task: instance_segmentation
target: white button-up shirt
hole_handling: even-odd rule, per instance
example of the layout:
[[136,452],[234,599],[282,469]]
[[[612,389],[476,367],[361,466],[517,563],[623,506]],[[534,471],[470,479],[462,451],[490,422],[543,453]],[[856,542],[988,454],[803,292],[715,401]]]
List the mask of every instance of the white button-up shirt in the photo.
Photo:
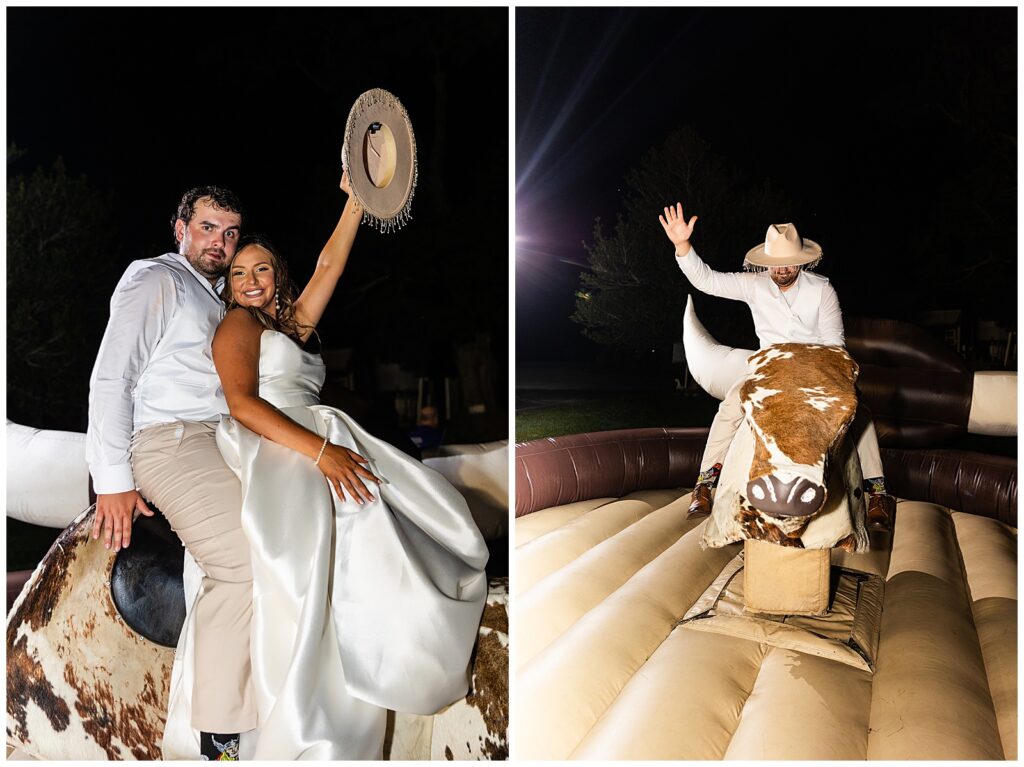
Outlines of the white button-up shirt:
[[179,421],[205,421],[218,419],[229,411],[212,358],[211,341],[224,312],[224,305],[213,286],[189,264],[184,255],[169,253],[155,258],[136,261],[129,265],[116,288],[110,302],[110,317],[90,380],[89,419],[86,442],[86,457],[97,494],[122,492],[136,488],[130,464],[131,434],[149,425]]
[[700,259],[692,246],[685,256],[677,256],[677,263],[694,287],[710,295],[743,301],[749,306],[761,348],[777,343],[794,342],[844,346],[844,331],[840,307],[836,293],[826,278],[811,272],[801,271],[793,285],[785,293],[773,282],[767,272],[750,272],[724,273],[715,271]]

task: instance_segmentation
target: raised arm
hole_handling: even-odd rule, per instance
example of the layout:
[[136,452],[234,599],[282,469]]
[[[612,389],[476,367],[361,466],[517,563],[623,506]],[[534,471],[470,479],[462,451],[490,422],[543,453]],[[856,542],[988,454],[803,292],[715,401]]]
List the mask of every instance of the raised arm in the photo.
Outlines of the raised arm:
[[236,308],[228,312],[215,334],[212,344],[213,359],[222,384],[231,415],[251,431],[303,454],[313,461],[319,459],[317,466],[337,492],[340,498],[350,497],[358,503],[374,499],[358,477],[374,482],[380,481],[362,465],[368,461],[350,449],[326,442],[323,437],[299,425],[258,396],[258,368],[262,327],[245,309]]
[[737,300],[747,301],[753,275],[742,273],[725,273],[715,271],[700,259],[690,243],[690,239],[698,217],[694,216],[687,222],[680,202],[674,207],[666,207],[659,219],[667,236],[675,247],[675,253],[678,265],[694,287],[707,294]]
[[312,276],[295,303],[295,317],[299,324],[301,332],[301,341],[305,341],[320,321],[346,265],[362,216],[362,209],[351,192],[348,171],[344,170],[340,187],[349,196],[336,227],[322,251]]

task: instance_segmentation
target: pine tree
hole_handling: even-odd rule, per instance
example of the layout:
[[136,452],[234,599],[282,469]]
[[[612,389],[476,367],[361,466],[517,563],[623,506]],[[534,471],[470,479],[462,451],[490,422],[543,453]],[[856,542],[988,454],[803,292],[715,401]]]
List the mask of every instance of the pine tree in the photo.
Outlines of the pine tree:
[[752,184],[740,174],[689,126],[672,132],[661,145],[648,151],[626,177],[621,212],[611,233],[606,234],[600,220],[595,223],[593,242],[585,245],[591,267],[582,273],[573,320],[584,326],[584,335],[597,342],[631,350],[665,349],[681,338],[682,315],[688,293],[693,295],[700,318],[722,343],[757,348],[748,308],[737,302],[707,297],[695,290],[678,268],[671,243],[666,238],[658,219],[664,207],[681,200],[686,216],[699,215],[693,242],[702,259],[718,271],[738,271],[748,248],[763,240],[767,224],[789,220],[790,200],[766,182]]

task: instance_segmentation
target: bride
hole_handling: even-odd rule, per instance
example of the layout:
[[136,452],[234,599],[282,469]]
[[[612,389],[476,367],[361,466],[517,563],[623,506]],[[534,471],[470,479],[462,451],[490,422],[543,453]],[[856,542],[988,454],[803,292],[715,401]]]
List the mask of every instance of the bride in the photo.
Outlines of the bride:
[[[340,186],[350,197],[305,289],[298,296],[275,249],[260,236],[242,238],[230,267],[224,291],[228,310],[213,340],[213,356],[231,414],[218,426],[217,445],[242,482],[242,526],[251,545],[253,576],[252,670],[259,715],[258,729],[241,735],[241,757],[259,759],[381,759],[387,709],[428,715],[467,694],[467,667],[488,588],[484,569],[488,551],[461,495],[438,474],[366,432],[345,413],[318,403],[326,371],[320,356],[305,350],[344,270],[363,212],[350,192],[346,170]],[[189,626],[186,621],[176,661],[164,746],[166,755],[188,750],[184,726],[190,697]]]

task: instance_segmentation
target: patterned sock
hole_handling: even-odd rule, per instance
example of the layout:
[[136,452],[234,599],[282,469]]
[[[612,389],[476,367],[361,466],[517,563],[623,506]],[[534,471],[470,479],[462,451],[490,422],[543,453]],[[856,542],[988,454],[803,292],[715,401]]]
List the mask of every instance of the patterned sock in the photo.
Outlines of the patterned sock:
[[200,732],[201,761],[239,761],[239,733],[224,734]]
[[864,491],[871,494],[886,494],[886,490],[884,477],[876,477],[874,478],[866,478],[864,481]]
[[696,485],[705,484],[712,488],[717,486],[722,467],[722,463],[717,463],[705,470],[700,472],[697,479]]

